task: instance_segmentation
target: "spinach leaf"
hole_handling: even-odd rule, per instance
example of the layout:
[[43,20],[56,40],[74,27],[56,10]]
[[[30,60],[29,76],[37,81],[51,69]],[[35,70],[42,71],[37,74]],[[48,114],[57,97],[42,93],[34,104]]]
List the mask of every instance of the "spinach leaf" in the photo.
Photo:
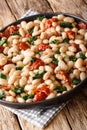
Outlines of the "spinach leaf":
[[7,39],[5,38],[1,38],[0,42],[0,46],[1,46],[5,43],[7,43]]
[[37,40],[36,36],[32,36],[31,39],[30,37],[28,41],[30,45],[33,45],[35,40]]
[[17,87],[12,88],[11,90],[17,94],[22,94],[20,93],[24,92],[24,87],[17,86]]
[[49,43],[52,44],[59,44],[59,40],[57,39],[53,40]]
[[73,28],[72,23],[68,22],[60,22],[60,26],[64,28],[72,28],[72,26]]
[[53,54],[52,58],[52,62],[55,64],[58,64],[58,59],[55,58]]
[[7,79],[7,76],[1,72],[0,73],[0,78],[5,79]]
[[59,92],[62,93],[62,92],[67,90],[68,89],[64,86],[57,86],[55,89],[58,94]]
[[44,71],[41,73],[38,72],[36,73],[35,74],[32,78],[33,80],[42,78],[43,76],[46,72],[47,71]]
[[6,96],[5,92],[1,92],[0,95],[0,99],[2,99]]

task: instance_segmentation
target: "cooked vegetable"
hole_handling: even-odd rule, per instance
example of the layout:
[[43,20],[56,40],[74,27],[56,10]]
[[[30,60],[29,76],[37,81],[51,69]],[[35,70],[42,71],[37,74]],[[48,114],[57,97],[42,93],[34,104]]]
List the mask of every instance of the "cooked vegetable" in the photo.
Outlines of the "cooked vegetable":
[[5,92],[0,92],[0,99],[2,99],[6,96]]
[[55,52],[58,54],[60,54],[60,50],[59,49]]
[[29,31],[30,34],[32,34],[34,30],[34,28],[31,28]]
[[85,53],[84,55],[81,51],[79,54],[79,57],[84,60],[85,59],[86,59]]
[[73,85],[77,85],[82,81],[80,79],[74,78],[72,81]]
[[57,86],[55,89],[57,93],[62,93],[62,92],[67,90],[68,89],[64,86]]
[[50,44],[59,44],[59,40],[57,39],[56,39],[52,41],[51,40]]
[[32,95],[30,95],[27,93],[21,97],[23,97],[24,100],[25,98],[25,100],[34,98],[34,94]]
[[36,73],[35,74],[32,78],[33,80],[38,79],[43,77],[43,75],[47,72],[45,71],[44,71],[41,73],[38,72]]
[[0,41],[0,46],[1,46],[5,43],[7,43],[7,39],[6,38],[2,38]]
[[68,43],[69,42],[69,38],[67,37],[63,39],[64,44],[65,43]]
[[13,33],[12,31],[12,35],[17,35],[21,36],[18,31],[14,31]]
[[35,57],[32,57],[32,59],[30,61],[31,65],[36,59]]
[[23,66],[18,66],[17,65],[16,70],[22,70],[23,68]]
[[25,50],[29,49],[31,47],[27,44],[25,43],[27,42],[20,42],[19,45],[19,49],[22,50],[22,49]]
[[69,56],[69,60],[75,62],[77,59],[75,56]]
[[17,86],[17,87],[12,88],[11,90],[17,94],[22,94],[20,93],[24,92],[24,87]]
[[60,22],[60,26],[64,28],[72,28],[72,26],[73,28],[72,23],[68,22]]
[[0,73],[0,78],[5,79],[7,79],[7,76],[1,72]]
[[55,64],[58,64],[58,58],[57,60],[53,54],[52,58],[52,62]]
[[38,15],[37,20],[41,21],[46,17],[44,16],[39,16]]
[[36,40],[38,39],[34,36],[33,36],[31,37],[30,37],[28,41],[30,45],[33,45],[35,40]]

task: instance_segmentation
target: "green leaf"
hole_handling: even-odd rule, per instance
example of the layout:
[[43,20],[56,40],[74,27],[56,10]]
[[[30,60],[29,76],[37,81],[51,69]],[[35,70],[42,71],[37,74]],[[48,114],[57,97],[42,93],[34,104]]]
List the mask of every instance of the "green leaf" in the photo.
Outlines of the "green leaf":
[[80,83],[82,81],[80,79],[74,78],[72,81],[73,85],[76,85]]
[[55,52],[58,54],[60,54],[60,50],[59,49]]
[[72,73],[72,69],[66,71],[68,75],[69,74]]
[[1,46],[5,43],[7,43],[7,39],[6,38],[2,38],[0,41],[0,46]]
[[28,99],[32,99],[34,96],[34,94],[30,95],[27,93],[22,97],[22,98],[26,100]]
[[78,59],[77,58],[73,56],[69,56],[69,60],[74,62]]
[[53,54],[52,58],[52,62],[55,64],[58,64],[58,59],[55,58]]
[[32,34],[34,30],[34,28],[31,28],[29,31],[30,34]]
[[31,65],[36,59],[34,56],[30,61]]
[[39,16],[38,15],[37,20],[41,21],[45,18],[47,17],[44,16]]
[[58,92],[56,93],[62,93],[62,92],[67,90],[68,89],[64,86],[58,86],[54,89]]
[[17,87],[12,88],[11,90],[17,94],[22,94],[20,93],[24,92],[24,87],[17,86]]
[[23,66],[18,66],[17,65],[16,70],[22,70],[23,68]]
[[0,73],[0,78],[5,79],[7,79],[7,76],[1,72]]
[[72,23],[68,22],[60,22],[60,26],[64,28],[72,28],[72,26],[73,28]]
[[33,45],[35,40],[36,40],[38,39],[34,36],[31,37],[31,39],[30,37],[28,41],[30,45]]
[[57,39],[53,40],[49,43],[52,44],[59,44],[59,40]]
[[33,80],[42,78],[43,76],[46,72],[47,71],[44,71],[41,73],[38,72],[36,73],[35,74],[32,78]]
[[67,38],[64,38],[63,42],[66,43],[70,42],[69,41],[69,38],[65,37]]
[[5,92],[1,92],[0,95],[0,99],[2,99],[6,96]]
[[12,35],[17,35],[21,36],[18,31],[14,31],[13,33],[12,31]]
[[42,52],[35,52],[35,54],[43,55],[42,54],[44,53]]
[[86,59],[85,53],[84,55],[81,51],[79,54],[79,57],[84,60],[85,59]]

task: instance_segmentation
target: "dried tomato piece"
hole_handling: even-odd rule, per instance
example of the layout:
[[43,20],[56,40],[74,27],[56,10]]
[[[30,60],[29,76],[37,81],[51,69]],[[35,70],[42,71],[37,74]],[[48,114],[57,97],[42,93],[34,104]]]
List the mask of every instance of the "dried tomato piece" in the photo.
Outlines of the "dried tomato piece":
[[79,29],[86,29],[87,28],[87,24],[83,22],[79,22],[78,25]]
[[50,65],[54,70],[57,66],[57,65],[53,63],[51,63]]
[[50,94],[50,91],[49,86],[44,86],[41,88],[36,88],[35,91],[35,96],[33,100],[35,102],[43,100]]
[[29,70],[34,70],[39,68],[39,66],[43,66],[44,64],[44,62],[40,59],[36,59],[35,62],[32,63],[32,65],[29,65]]
[[65,80],[66,83],[70,84],[71,82],[69,77],[67,73],[64,71],[59,70],[57,73],[62,75],[64,80]]
[[0,46],[0,53],[3,53],[4,47],[2,46]]
[[40,43],[38,47],[39,51],[44,51],[48,48],[50,48],[49,44],[47,44],[41,43],[41,45]]
[[14,86],[8,85],[10,86],[6,86],[4,89],[7,91],[8,91]]
[[27,44],[25,43],[27,42],[20,42],[19,44],[19,48],[20,50],[24,49],[22,50],[26,50],[31,47]]
[[68,33],[67,34],[68,38],[74,40],[75,38],[75,32],[74,32],[70,30],[66,32]]
[[13,35],[11,34],[15,31],[18,31],[19,27],[16,25],[12,25],[8,27],[4,30],[4,31],[2,35],[4,35],[2,36],[7,38],[11,35]]
[[74,43],[70,43],[70,45],[74,47],[78,50],[80,49],[78,44]]
[[41,92],[40,92],[36,94],[33,99],[33,102],[37,102],[45,99],[46,97],[45,93]]
[[25,37],[27,38],[30,38],[31,36],[31,34],[29,33],[28,34],[27,33]]

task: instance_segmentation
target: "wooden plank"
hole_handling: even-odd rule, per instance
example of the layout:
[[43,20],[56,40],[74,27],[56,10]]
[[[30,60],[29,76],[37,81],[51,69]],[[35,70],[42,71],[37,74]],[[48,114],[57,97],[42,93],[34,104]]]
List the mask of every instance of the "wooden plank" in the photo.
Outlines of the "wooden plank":
[[84,18],[85,19],[87,19],[87,0],[47,0],[50,4],[50,5],[54,12],[59,11],[57,12],[62,12],[74,14]]
[[15,21],[15,18],[11,12],[8,6],[7,7],[7,2],[6,4],[5,0],[1,1],[3,0],[0,0],[0,29],[5,26],[14,21]]
[[21,15],[22,17],[24,13],[28,11],[26,10],[29,10],[31,8],[34,10],[41,12],[51,12],[52,10],[49,5],[46,1],[47,0],[25,0],[27,1],[23,0],[6,0],[10,8],[17,19],[21,17]]
[[0,105],[0,130],[21,130],[18,123],[15,115],[10,112]]

